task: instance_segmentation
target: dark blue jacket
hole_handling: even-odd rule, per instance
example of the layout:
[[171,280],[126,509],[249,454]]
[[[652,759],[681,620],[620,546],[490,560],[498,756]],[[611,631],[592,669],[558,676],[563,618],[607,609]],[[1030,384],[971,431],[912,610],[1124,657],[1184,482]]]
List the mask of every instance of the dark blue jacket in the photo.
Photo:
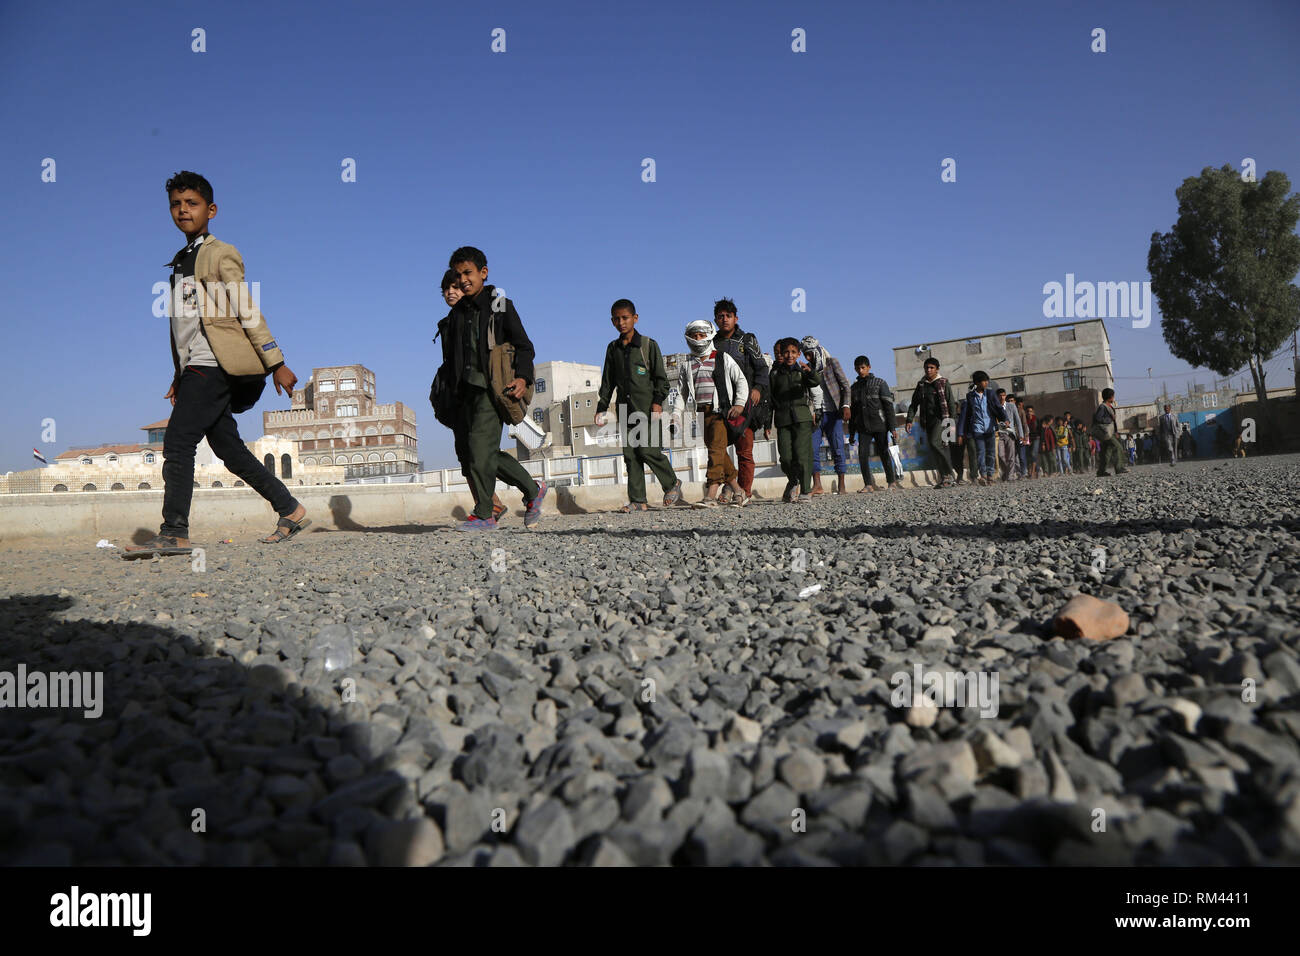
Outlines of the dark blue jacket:
[[[957,435],[971,437],[975,435],[972,408],[972,398],[976,393],[976,389],[971,389],[966,396],[957,425]],[[998,404],[996,394],[988,389],[984,392],[985,402],[989,412],[990,429],[982,434],[993,434],[996,430],[996,421],[1008,422],[1006,409]]]

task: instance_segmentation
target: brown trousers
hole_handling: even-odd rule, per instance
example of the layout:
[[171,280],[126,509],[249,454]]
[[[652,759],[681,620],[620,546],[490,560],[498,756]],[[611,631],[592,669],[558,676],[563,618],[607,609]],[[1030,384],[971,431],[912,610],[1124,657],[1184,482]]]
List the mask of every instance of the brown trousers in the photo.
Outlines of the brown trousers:
[[706,483],[711,484],[725,483],[737,478],[737,471],[728,454],[728,437],[724,414],[710,411],[705,413],[704,427],[706,444],[708,448],[708,466],[706,474]]

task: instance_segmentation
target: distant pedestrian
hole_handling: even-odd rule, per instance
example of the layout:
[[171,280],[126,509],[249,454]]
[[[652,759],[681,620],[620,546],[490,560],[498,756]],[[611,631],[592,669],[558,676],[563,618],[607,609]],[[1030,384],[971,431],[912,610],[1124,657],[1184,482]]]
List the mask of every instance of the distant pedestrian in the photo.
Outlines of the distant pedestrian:
[[1055,439],[1054,416],[1046,415],[1043,420],[1042,431],[1042,440],[1040,450],[1040,470],[1043,477],[1050,477],[1056,473]]
[[996,402],[1005,415],[997,427],[996,436],[997,461],[1001,472],[1001,477],[1004,482],[1015,480],[1018,476],[1018,447],[1023,428],[1023,423],[1015,406],[1009,401],[1006,389],[998,389],[995,394]]
[[1091,441],[1082,422],[1074,422],[1074,450],[1073,454],[1077,473],[1089,473],[1093,465],[1093,457],[1091,449]]
[[939,375],[940,364],[936,358],[928,357],[924,364],[924,376],[916,385],[906,418],[906,431],[911,434],[913,420],[919,419],[929,445],[933,465],[938,471],[939,482],[938,487],[950,487],[954,486],[953,471],[944,434],[946,427],[952,422],[955,406],[951,387],[946,378]]
[[1027,431],[1029,438],[1027,454],[1028,476],[1035,479],[1039,477],[1039,457],[1042,440],[1042,423],[1037,416],[1034,407],[1030,405],[1025,405]]
[[1007,402],[1009,409],[1015,411],[1015,418],[1018,425],[1015,430],[1016,434],[1015,463],[1017,467],[1016,479],[1029,477],[1028,457],[1029,437],[1028,422],[1023,405],[1017,395],[1007,395]]
[[1054,427],[1055,442],[1058,474],[1062,476],[1068,476],[1072,471],[1070,448],[1072,437],[1063,416],[1056,420]]
[[1099,444],[1097,477],[1109,476],[1112,470],[1116,475],[1125,473],[1127,469],[1121,464],[1125,451],[1117,433],[1118,415],[1115,405],[1115,392],[1111,387],[1102,390],[1102,403],[1093,414],[1092,436],[1097,439]]

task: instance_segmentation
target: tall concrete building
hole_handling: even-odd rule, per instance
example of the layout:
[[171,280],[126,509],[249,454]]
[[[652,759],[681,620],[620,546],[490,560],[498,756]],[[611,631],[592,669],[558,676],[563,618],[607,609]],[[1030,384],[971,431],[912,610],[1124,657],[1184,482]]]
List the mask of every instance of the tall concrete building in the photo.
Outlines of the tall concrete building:
[[896,393],[905,401],[910,400],[911,390],[923,374],[923,363],[930,355],[939,360],[941,374],[947,377],[958,397],[966,391],[975,370],[983,369],[996,386],[1020,395],[1042,395],[1079,390],[1095,391],[1114,386],[1109,340],[1103,320],[1099,319],[984,334],[975,337],[917,343],[893,349],[896,373]]
[[306,384],[292,393],[290,410],[263,412],[265,433],[296,442],[303,465],[344,465],[347,478],[414,473],[420,471],[415,412],[401,402],[377,403],[374,374],[362,365],[315,368]]

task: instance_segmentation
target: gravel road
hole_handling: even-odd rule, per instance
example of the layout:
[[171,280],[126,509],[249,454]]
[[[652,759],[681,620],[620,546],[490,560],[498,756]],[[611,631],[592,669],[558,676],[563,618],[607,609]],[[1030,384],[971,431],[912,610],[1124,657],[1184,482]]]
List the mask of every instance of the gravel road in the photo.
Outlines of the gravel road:
[[[809,504],[548,517],[530,534],[516,509],[497,533],[460,536],[444,528],[309,533],[277,549],[246,539],[206,545],[203,571],[185,557],[127,562],[93,544],[6,549],[0,594],[0,670],[103,672],[102,716],[71,709],[0,708],[0,864],[615,865],[1139,864],[1182,865],[1300,862],[1300,456],[1137,468],[1124,476],[827,497]],[[1051,637],[1052,615],[1080,591],[1118,604],[1132,616],[1129,634],[1105,643]],[[927,708],[908,683],[928,675],[982,692]],[[354,647],[343,668],[320,640],[332,624]]]

